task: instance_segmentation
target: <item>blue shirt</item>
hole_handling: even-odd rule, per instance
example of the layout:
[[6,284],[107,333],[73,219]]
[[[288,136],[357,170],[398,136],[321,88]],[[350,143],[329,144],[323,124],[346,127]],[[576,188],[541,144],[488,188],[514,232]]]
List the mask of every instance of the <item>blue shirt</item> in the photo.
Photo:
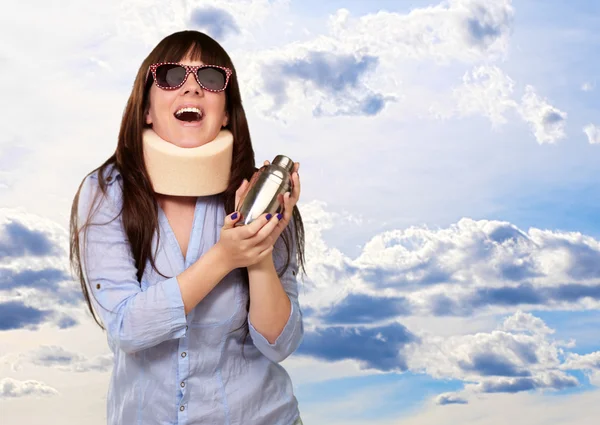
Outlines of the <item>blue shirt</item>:
[[[92,226],[80,235],[82,264],[92,304],[106,328],[108,345],[114,354],[114,363],[107,396],[107,422],[111,425],[194,424],[221,425],[292,425],[300,416],[289,375],[279,363],[295,351],[300,344],[304,332],[301,312],[298,301],[296,248],[294,239],[290,265],[280,280],[291,302],[291,314],[281,334],[272,345],[251,324],[246,307],[249,295],[239,268],[233,270],[186,316],[176,276],[185,270],[218,241],[225,216],[224,209],[217,196],[198,197],[187,252],[184,258],[165,214],[159,206],[160,242],[154,232],[152,253],[156,253],[156,266],[167,278],[160,276],[147,261],[141,283],[137,281],[135,263],[121,222],[122,190],[120,173],[111,164],[107,174],[107,198],[102,198],[96,172],[85,178],[81,189],[78,207],[79,228],[86,222],[96,192],[101,197],[93,206]],[[280,271],[287,256],[281,236],[275,244],[273,253],[276,269]],[[242,350],[245,328],[239,329],[247,320],[250,333]]]

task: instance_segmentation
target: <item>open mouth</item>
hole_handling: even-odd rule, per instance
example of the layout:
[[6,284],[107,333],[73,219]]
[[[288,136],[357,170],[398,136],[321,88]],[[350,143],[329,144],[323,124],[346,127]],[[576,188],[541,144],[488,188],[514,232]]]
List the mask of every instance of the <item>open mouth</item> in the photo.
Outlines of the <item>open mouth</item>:
[[174,113],[175,118],[181,121],[188,122],[198,122],[202,120],[204,116],[204,114],[202,110],[198,108],[194,107],[183,107]]

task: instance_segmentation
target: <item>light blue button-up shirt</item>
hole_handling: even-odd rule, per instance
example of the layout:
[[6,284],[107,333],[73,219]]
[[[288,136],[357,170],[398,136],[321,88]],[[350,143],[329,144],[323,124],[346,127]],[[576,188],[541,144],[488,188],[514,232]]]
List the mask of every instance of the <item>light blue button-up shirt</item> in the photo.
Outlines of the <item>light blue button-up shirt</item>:
[[[107,397],[107,422],[111,425],[193,424],[220,425],[292,425],[300,416],[289,375],[279,363],[295,351],[303,338],[302,315],[298,301],[296,249],[294,240],[290,265],[280,280],[291,302],[291,314],[282,332],[273,345],[250,324],[246,307],[249,295],[239,268],[233,270],[186,316],[176,276],[185,270],[218,241],[225,216],[224,209],[217,196],[198,197],[187,252],[184,258],[165,214],[159,206],[160,242],[155,231],[153,242],[157,268],[167,279],[155,272],[148,261],[140,284],[136,277],[136,268],[119,213],[122,205],[121,175],[114,166],[110,166],[107,175],[107,198],[101,198],[93,206],[92,226],[87,228],[85,243],[81,235],[82,266],[86,275],[92,303],[106,328],[108,344],[114,355],[114,363]],[[98,172],[85,178],[80,194],[78,216],[80,228],[87,219],[94,196],[99,192]],[[280,271],[286,258],[285,246],[280,236],[273,251],[275,267]],[[250,334],[243,348],[244,327],[238,330],[248,320]]]

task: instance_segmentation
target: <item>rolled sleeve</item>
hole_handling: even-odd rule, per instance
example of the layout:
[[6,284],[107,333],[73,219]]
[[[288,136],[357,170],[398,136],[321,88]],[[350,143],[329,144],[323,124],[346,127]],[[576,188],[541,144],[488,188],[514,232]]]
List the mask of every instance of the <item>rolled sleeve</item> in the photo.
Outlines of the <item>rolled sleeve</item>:
[[254,327],[248,317],[249,331],[255,346],[268,358],[274,362],[281,362],[295,351],[300,344],[302,338],[303,332],[302,316],[299,308],[296,303],[292,301],[290,315],[282,331],[273,344],[272,344],[259,332]]
[[[296,242],[293,225],[291,227],[292,231],[290,261],[288,267],[280,279],[284,290],[288,296],[291,306],[290,315],[283,329],[272,345],[252,324],[248,313],[248,317],[247,315],[249,331],[254,344],[261,353],[274,362],[281,362],[297,350],[303,340],[304,330],[302,313],[298,299],[298,283],[297,276],[298,270]],[[283,269],[287,256],[287,249],[281,235],[274,247],[273,256],[275,267],[278,271]]]
[[[143,292],[137,278],[137,271],[128,240],[122,226],[121,216],[117,207],[121,191],[115,181],[108,188],[106,198],[100,193],[97,180],[93,175],[87,177],[81,189],[78,205],[78,223],[86,223],[93,204],[94,209],[88,227],[79,234],[81,264],[88,290],[89,297],[95,311],[101,319],[110,338],[125,352],[131,353],[157,345],[166,340],[178,338],[185,334],[186,319],[184,306],[176,276],[172,277],[150,286]],[[98,194],[97,202],[93,201]]]

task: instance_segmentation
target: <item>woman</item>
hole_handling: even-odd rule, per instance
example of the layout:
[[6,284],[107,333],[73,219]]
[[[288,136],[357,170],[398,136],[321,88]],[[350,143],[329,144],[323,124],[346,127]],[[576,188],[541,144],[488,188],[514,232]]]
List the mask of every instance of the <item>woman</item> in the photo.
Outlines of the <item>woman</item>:
[[[263,215],[246,226],[233,226],[241,217],[233,210],[257,169],[235,70],[228,55],[215,40],[197,31],[182,31],[164,38],[140,66],[123,117],[115,154],[84,178],[74,199],[71,215],[71,260],[92,316],[107,333],[107,341],[115,357],[107,401],[108,424],[194,424],[287,425],[302,424],[289,376],[279,363],[296,350],[303,336],[302,314],[298,305],[297,270],[304,267],[304,231],[297,204],[300,192],[297,162],[292,176],[293,190],[283,198],[284,214]],[[227,189],[209,196],[173,196],[155,192],[144,158],[144,135],[147,128],[177,148],[194,148],[210,143],[226,128],[233,136],[233,149]],[[191,121],[180,121],[184,105],[191,116]],[[95,310],[105,326],[96,319]]]

